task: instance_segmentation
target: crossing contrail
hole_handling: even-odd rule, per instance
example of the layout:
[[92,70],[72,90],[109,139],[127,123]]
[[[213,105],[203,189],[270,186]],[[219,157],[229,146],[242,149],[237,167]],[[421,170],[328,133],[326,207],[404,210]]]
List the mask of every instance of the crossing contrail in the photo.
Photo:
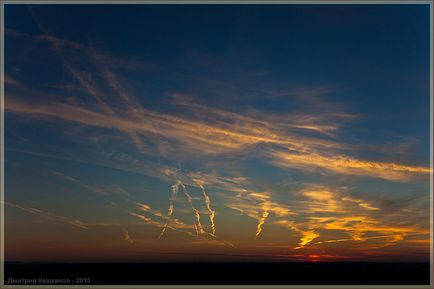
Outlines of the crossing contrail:
[[207,209],[210,215],[209,214],[210,224],[211,222],[212,235],[215,236],[216,230],[216,229],[214,221],[215,216],[215,212],[211,207],[211,201],[209,197],[206,193],[205,189],[203,185],[199,184],[200,189],[201,188],[204,198],[206,206]]
[[205,233],[204,232],[202,225],[200,221],[200,214],[198,210],[194,207],[193,203],[192,198],[188,192],[184,184],[180,181],[179,180],[179,185],[181,186],[186,197],[190,205],[194,215],[195,219],[195,224],[197,235]]
[[166,221],[158,238],[156,239],[161,239],[161,238],[164,234],[167,228],[167,226],[173,213],[174,209],[174,203],[176,200],[179,188],[180,183],[179,182],[174,185],[172,185],[172,196],[169,201],[170,201],[168,210],[167,217]]

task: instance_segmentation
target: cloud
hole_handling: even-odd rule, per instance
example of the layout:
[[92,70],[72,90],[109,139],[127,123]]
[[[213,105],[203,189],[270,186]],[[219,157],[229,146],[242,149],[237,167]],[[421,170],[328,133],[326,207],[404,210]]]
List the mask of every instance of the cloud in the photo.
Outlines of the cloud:
[[64,65],[68,70],[79,82],[95,100],[98,103],[99,107],[105,114],[112,115],[115,113],[108,104],[103,100],[101,96],[102,94],[94,83],[92,79],[88,73],[79,69],[76,64],[72,57],[69,57],[69,53],[66,53],[65,48],[70,48],[74,51],[83,49],[83,45],[63,39],[60,39],[48,34],[41,36],[50,43],[53,49],[62,61]]
[[[285,91],[268,91],[271,97],[304,96],[312,106],[323,108],[310,113],[294,110],[284,114],[278,114],[246,108],[242,113],[196,102],[190,95],[175,93],[166,106],[158,110],[143,106],[137,101],[137,96],[119,76],[110,64],[110,56],[100,53],[95,48],[55,37],[47,33],[37,37],[38,41],[48,41],[62,61],[65,67],[88,94],[86,102],[72,101],[64,102],[44,100],[44,94],[35,103],[25,99],[25,95],[7,95],[5,112],[45,119],[50,118],[89,127],[119,132],[139,150],[110,154],[112,162],[125,163],[129,171],[142,172],[174,183],[166,214],[143,203],[135,203],[137,211],[128,213],[146,224],[161,228],[160,239],[168,228],[194,237],[196,232],[195,242],[214,242],[216,230],[214,220],[216,213],[211,204],[213,193],[221,198],[225,206],[256,220],[256,227],[252,227],[252,239],[267,233],[268,226],[277,225],[284,226],[295,232],[298,239],[295,249],[302,249],[312,245],[346,241],[359,243],[368,240],[382,240],[378,246],[392,245],[402,241],[407,237],[424,231],[417,226],[395,223],[381,215],[381,204],[323,186],[309,187],[294,195],[296,200],[278,200],[271,189],[262,190],[257,188],[252,180],[237,172],[226,170],[229,165],[223,165],[225,175],[202,171],[184,171],[152,162],[147,163],[140,157],[133,156],[135,152],[158,158],[166,158],[172,164],[184,159],[200,159],[203,165],[210,157],[223,158],[237,153],[255,157],[262,157],[265,162],[287,170],[296,169],[308,174],[315,171],[352,176],[366,176],[392,181],[404,182],[429,175],[431,168],[407,165],[400,162],[382,162],[365,160],[355,157],[354,147],[345,143],[339,133],[348,122],[357,120],[359,116],[337,109],[327,110],[320,96],[331,92],[325,88],[303,88]],[[173,217],[179,188],[181,188],[194,216],[194,224],[187,224]],[[195,206],[196,201],[187,190],[187,186],[199,187],[203,192],[199,200],[203,200],[211,225],[210,232],[206,232],[200,221],[201,213]],[[94,187],[61,172],[55,172],[56,175],[98,194],[106,195],[115,191],[125,195],[129,194],[119,187],[113,189]],[[77,223],[53,214],[27,208],[28,212],[33,213],[76,226],[89,227],[85,222]]]
[[131,244],[135,243],[134,242],[134,241],[131,237],[128,231],[126,229],[124,232],[123,240]]
[[256,228],[255,238],[259,237],[262,231],[262,227],[271,214],[274,217],[281,218],[297,214],[292,212],[287,205],[285,205],[272,201],[270,194],[267,192],[240,192],[233,196],[227,196],[226,199],[225,206],[232,209],[237,211],[244,215],[246,215],[258,221]]
[[316,225],[329,230],[336,230],[349,231],[354,233],[354,240],[362,240],[361,234],[362,235],[367,232],[392,233],[402,234],[415,232],[419,231],[417,227],[411,226],[390,226],[382,224],[377,220],[371,217],[365,216],[335,216],[331,217],[311,217],[311,221],[312,219]]
[[[165,232],[168,227],[175,230],[178,229],[194,229],[193,225],[186,224],[178,219],[172,217],[174,210],[174,202],[176,201],[176,197],[178,190],[178,186],[174,185],[172,188],[172,198],[171,196],[168,212],[165,216],[161,211],[153,209],[149,205],[142,203],[136,203],[136,208],[150,215],[150,217],[145,217],[145,216],[133,213],[130,212],[130,215],[136,216],[142,220],[147,222],[155,226],[163,228],[162,229],[158,238],[158,240],[162,238]],[[162,221],[152,221],[152,218],[156,218]]]
[[[294,136],[282,134],[278,131],[242,124],[231,124],[231,126],[210,124],[197,120],[187,119],[176,116],[155,112],[142,108],[136,108],[137,113],[130,113],[124,116],[115,116],[90,110],[80,106],[62,103],[52,103],[44,105],[33,104],[16,99],[12,98],[6,102],[5,111],[10,112],[52,117],[75,122],[85,125],[114,129],[138,136],[146,136],[159,135],[184,146],[177,149],[198,151],[204,154],[213,154],[239,150],[244,147],[260,144],[279,145],[282,149],[266,149],[266,154],[272,163],[280,167],[300,169],[307,171],[311,171],[316,168],[336,173],[360,176],[367,176],[396,181],[409,181],[415,176],[429,174],[431,168],[404,165],[393,163],[386,163],[360,160],[343,155],[334,153],[333,150],[340,147],[340,145],[329,142],[303,137],[295,138]],[[320,153],[319,148],[329,147],[328,154]]]
[[368,210],[372,210],[377,211],[375,210],[380,210],[380,208],[374,207],[372,204],[361,199],[354,198],[350,197],[346,196],[348,197],[344,197],[340,200],[345,201],[347,201],[355,203],[361,207]]
[[[309,200],[309,202],[295,201],[295,203],[302,202],[304,206],[291,206],[296,215],[290,219],[284,218],[278,218],[271,223],[282,226],[299,233],[299,244],[294,249],[301,249],[312,244],[317,245],[345,242],[353,242],[353,244],[363,243],[364,245],[352,247],[354,251],[360,252],[361,249],[367,251],[395,245],[400,242],[404,241],[408,237],[422,235],[428,236],[430,230],[422,228],[419,223],[405,224],[394,219],[388,219],[387,213],[383,214],[380,206],[374,204],[370,201],[357,197],[350,196],[347,192],[336,190],[326,187],[325,186],[311,186],[299,192],[300,196]],[[368,240],[375,240],[375,245],[365,245]],[[343,234],[350,237],[337,238],[334,236],[340,236]],[[322,241],[312,242],[321,237]]]
[[180,233],[185,234],[198,240],[204,242],[200,242],[201,244],[205,242],[209,244],[224,245],[233,247],[234,245],[230,242],[224,240],[220,240],[209,234],[196,235],[191,232],[195,227],[192,225],[185,224],[181,222],[169,222],[166,226],[166,223],[158,221],[152,220],[152,219],[139,214],[133,212],[129,212],[130,215],[135,217],[139,219],[144,223],[148,225],[154,226],[158,228],[168,228]]
[[201,188],[206,206],[207,209],[209,214],[209,218],[211,225],[212,233],[211,233],[214,237],[216,234],[216,228],[214,220],[215,216],[215,211],[212,209],[211,204],[211,200],[202,184],[199,184],[200,189]]
[[324,212],[337,213],[342,212],[343,209],[336,196],[333,192],[319,188],[319,190],[308,190],[303,192],[304,196],[314,201],[308,203],[307,208],[311,213]]
[[165,232],[169,222],[174,210],[174,204],[176,200],[178,193],[179,189],[179,185],[178,183],[174,185],[172,185],[172,196],[169,200],[169,205],[166,222],[164,226],[161,231],[160,236],[159,234],[158,239],[162,238]]
[[356,159],[342,155],[337,154],[328,156],[323,155],[317,152],[307,153],[306,154],[294,152],[295,153],[274,150],[269,152],[274,164],[282,167],[293,168],[311,171],[317,168],[336,173],[360,176],[367,176],[395,181],[409,181],[416,175],[423,175],[427,176],[432,170],[428,167],[424,167],[410,166],[393,163],[387,163],[371,161],[365,161]]
[[285,220],[279,220],[274,223],[281,225],[282,225],[294,231],[295,231],[301,235],[300,238],[298,245],[293,249],[297,250],[300,249],[304,247],[320,236],[315,230],[309,229],[305,229],[301,228],[305,225],[297,224],[293,221]]
[[112,70],[109,65],[107,61],[107,55],[102,54],[93,47],[89,47],[88,54],[93,61],[93,62],[99,69],[104,79],[106,84],[121,98],[121,103],[125,105],[127,110],[135,111],[135,107],[139,106],[135,96],[131,93],[131,89],[126,89],[123,84],[119,79],[119,78]]
[[[250,143],[245,135],[237,136],[235,131],[228,128],[230,132],[227,139],[222,138],[216,143],[212,143],[214,134],[224,133],[222,129],[215,130],[210,125],[190,120],[184,120],[193,126],[209,128],[208,135],[200,145],[192,140],[197,137],[190,128],[186,128],[183,119],[149,111],[143,110],[149,121],[145,123],[134,119],[134,114],[124,117],[112,116],[108,117],[102,113],[73,105],[60,103],[41,106],[29,104],[12,98],[7,104],[6,110],[53,116],[59,118],[107,128],[114,128],[120,131],[133,131],[142,135],[150,133],[160,134],[174,139],[199,150],[209,145],[209,150],[218,151],[215,148],[223,144],[226,149],[233,149]],[[315,168],[319,168],[337,173],[356,175],[364,175],[391,180],[408,181],[415,175],[425,175],[429,173],[430,168],[408,166],[392,163],[370,162],[349,158],[339,154],[326,156],[317,152],[315,141],[303,143],[303,139],[297,147],[301,150],[291,153],[286,150],[269,150],[272,162],[283,167],[295,168],[310,171]],[[206,181],[208,186],[221,188],[236,194],[232,199],[228,198],[226,206],[258,220],[256,231],[257,237],[261,234],[263,226],[268,218],[278,218],[295,214],[298,212],[290,210],[289,206],[273,202],[268,195],[249,189],[249,180],[244,177],[235,177],[231,178],[200,172],[181,174],[189,184],[195,185],[194,180]],[[378,207],[359,198],[338,198],[331,193],[313,190],[304,194],[315,202],[308,205],[312,213],[328,212],[333,213],[341,213],[355,206],[368,211],[378,211]],[[351,234],[354,240],[363,239],[365,232],[384,233],[384,230],[376,231],[366,226],[351,227],[346,223],[339,227],[335,224],[323,223],[316,219],[310,219],[305,228],[297,227],[300,235],[300,241],[297,248],[303,248],[312,243],[314,239],[318,238],[318,229],[335,230],[343,231]],[[395,233],[395,236],[406,235],[411,232]],[[232,135],[239,143],[229,141]],[[277,136],[271,139],[280,145]],[[171,171],[168,176],[177,174]],[[256,138],[250,138],[252,144]],[[270,136],[264,137],[260,136],[263,140]],[[162,224],[152,223],[156,226]],[[366,220],[361,223],[366,224]],[[201,152],[207,153],[207,150]]]
[[185,185],[181,182],[179,182],[179,184],[183,190],[184,194],[185,195],[192,210],[193,214],[195,218],[195,225],[196,233],[197,235],[202,234],[206,233],[205,232],[200,221],[200,214],[198,210],[195,207],[193,203],[192,198],[188,192]]
[[[92,186],[85,183],[77,179],[67,175],[61,172],[53,172],[54,175],[61,177],[82,187],[89,191],[96,193],[100,195],[105,195],[103,196],[109,195],[109,193],[106,189],[96,186]],[[114,188],[118,190],[120,189],[122,189],[118,186]],[[126,192],[122,192],[123,194]]]
[[78,219],[75,219],[67,217],[62,215],[58,215],[53,213],[41,210],[37,208],[23,206],[12,203],[5,202],[4,204],[10,207],[19,209],[24,211],[38,216],[46,220],[49,220],[58,223],[66,224],[83,229],[88,229],[89,224]]
[[320,86],[299,86],[287,89],[273,90],[263,90],[264,96],[269,98],[286,97],[299,97],[304,99],[315,100],[319,97],[330,93],[335,92],[336,88],[329,86],[324,85]]
[[270,196],[268,192],[243,192],[233,196],[226,196],[226,206],[250,217],[259,220],[263,218],[263,212],[266,211],[280,217],[289,216],[296,213],[290,211],[289,206],[280,204],[272,201]]
[[293,249],[300,249],[312,242],[312,241],[320,236],[318,233],[312,230],[308,231],[302,231],[302,237],[301,237],[299,245]]
[[211,188],[223,190],[236,193],[246,193],[249,191],[244,188],[250,184],[250,179],[244,176],[234,176],[230,177],[219,175],[216,173],[207,173],[198,171],[196,172],[189,172],[185,174],[184,178],[184,182],[192,182],[188,184],[190,185],[199,184],[206,185]]
[[258,238],[262,230],[262,226],[267,218],[269,214],[268,210],[266,209],[265,208],[259,220],[258,221],[257,228],[256,232],[255,237]]
[[[156,227],[163,228],[164,228],[165,224],[164,222],[153,220],[152,218],[139,214],[133,212],[129,212],[129,215],[133,216],[141,220],[145,223]],[[169,228],[173,230],[178,231],[181,229],[194,229],[194,226],[178,222],[170,222],[167,226],[167,228]],[[186,232],[184,231],[183,231],[181,232]]]
[[142,211],[147,212],[157,217],[159,217],[164,218],[164,217],[160,211],[152,209],[149,205],[141,203],[136,203],[138,209]]
[[[330,136],[335,134],[340,129],[339,121],[355,119],[357,116],[345,113],[329,112],[302,113],[295,111],[284,114],[278,114],[250,109],[244,114],[237,113],[227,110],[212,107],[195,102],[189,99],[184,95],[180,98],[178,93],[173,95],[171,103],[177,106],[181,106],[186,109],[197,118],[201,120],[207,120],[215,125],[223,126],[255,135],[269,137],[267,143],[272,143],[287,144],[283,138],[295,138],[314,144],[316,140],[302,136],[303,130],[311,131]],[[323,144],[315,143],[318,145],[327,145],[339,147],[338,143],[323,139]],[[294,141],[288,143],[295,145]]]
[[[346,239],[330,240],[317,243],[318,244],[330,243],[346,241],[364,241],[377,239],[377,242],[373,245],[368,246],[364,244],[360,249],[364,251],[369,250],[374,250],[395,245],[399,242],[404,240],[407,236],[418,235],[424,235],[428,236],[430,230],[421,229],[416,225],[408,226],[401,226],[384,224],[380,221],[371,217],[361,216],[344,216],[340,217],[312,217],[316,227],[318,227],[329,230],[338,230],[350,233],[351,237],[350,239]],[[372,236],[364,236],[368,234]],[[372,234],[376,234],[373,237]]]
[[[325,113],[323,107],[333,106],[333,103],[324,101],[321,97],[335,89],[326,85],[310,87],[301,86],[290,89],[281,89],[263,88],[269,95],[282,96],[298,96],[310,105],[323,108],[312,113],[289,112],[283,115],[247,110],[247,114],[242,114],[201,104],[191,100],[186,93],[173,93],[172,103],[176,109],[170,113],[158,112],[146,109],[137,102],[137,98],[113,70],[111,63],[117,59],[90,46],[54,36],[41,20],[34,16],[43,34],[34,36],[8,29],[6,33],[15,37],[22,37],[36,41],[45,41],[49,43],[70,72],[92,97],[95,103],[96,112],[90,104],[85,107],[63,103],[37,104],[27,103],[9,95],[5,111],[43,117],[51,117],[78,123],[82,125],[113,129],[128,135],[132,143],[143,152],[153,153],[144,143],[144,138],[156,145],[158,151],[169,153],[171,158],[197,154],[208,155],[241,151],[249,147],[259,147],[265,151],[264,155],[272,163],[280,167],[301,169],[308,172],[315,168],[341,174],[376,177],[394,181],[408,181],[419,175],[428,175],[430,168],[362,160],[351,157],[351,148],[342,141],[338,142],[316,136],[307,136],[306,131],[317,132],[324,135],[335,136],[344,121],[358,119],[356,115],[348,113],[338,106],[327,109]],[[105,92],[110,89],[118,98],[112,99]],[[179,106],[191,116],[180,114]],[[335,152],[338,150],[347,150],[349,155]],[[163,145],[164,140],[169,140],[169,145]],[[89,70],[94,74],[102,77],[92,77]],[[250,83],[255,88],[258,84]],[[82,59],[90,59],[88,63]]]
[[310,200],[304,208],[307,212],[312,213],[330,213],[339,214],[352,212],[356,211],[360,211],[360,209],[372,211],[379,211],[381,208],[376,207],[369,201],[347,195],[345,193],[341,192],[322,186],[310,186],[310,187],[301,191],[302,195]]

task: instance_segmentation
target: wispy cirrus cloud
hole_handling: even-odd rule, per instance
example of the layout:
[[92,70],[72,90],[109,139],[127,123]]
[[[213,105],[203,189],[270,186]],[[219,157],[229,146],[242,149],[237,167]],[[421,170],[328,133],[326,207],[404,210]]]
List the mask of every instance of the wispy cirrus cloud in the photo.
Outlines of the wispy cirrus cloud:
[[204,234],[198,235],[192,232],[192,229],[196,230],[195,229],[194,225],[185,224],[179,221],[170,221],[166,224],[165,222],[161,221],[154,220],[148,217],[133,212],[129,212],[130,215],[137,218],[141,220],[144,224],[156,227],[161,229],[166,228],[170,229],[177,232],[187,235],[191,237],[195,240],[200,241],[201,245],[204,242],[211,244],[221,245],[225,245],[233,247],[234,245],[229,242],[224,240],[220,240],[216,238],[210,234]]
[[303,197],[309,199],[308,204],[304,208],[307,212],[312,213],[346,213],[363,210],[374,211],[380,210],[380,208],[374,206],[370,201],[359,198],[353,197],[341,192],[322,186],[311,186],[299,192]]
[[[300,240],[299,245],[294,249],[300,249],[310,244],[317,238],[322,237],[324,241],[319,241],[313,244],[322,244],[351,241],[357,242],[361,242],[369,240],[377,240],[377,246],[370,249],[376,249],[394,245],[408,237],[419,235],[423,235],[427,236],[429,230],[418,224],[397,225],[386,218],[381,212],[381,208],[369,201],[357,197],[349,196],[347,193],[335,191],[329,188],[320,186],[314,186],[300,192],[301,195],[310,200],[309,205],[296,209],[299,218],[291,220],[284,219],[275,221],[275,223],[286,227],[300,234]],[[342,232],[351,238],[327,239],[334,234],[331,232]]]
[[[53,49],[66,69],[82,88],[88,98],[84,101],[48,101],[42,94],[38,101],[31,102],[23,95],[8,95],[5,109],[7,113],[59,121],[102,130],[109,130],[126,136],[139,153],[172,161],[218,157],[239,153],[248,157],[261,156],[264,162],[284,170],[298,170],[305,174],[317,171],[354,177],[365,176],[391,181],[408,182],[421,177],[425,178],[431,173],[431,168],[408,165],[404,161],[388,162],[372,161],[357,157],[353,147],[345,143],[345,139],[340,136],[340,132],[345,123],[357,121],[358,116],[337,108],[331,111],[315,109],[314,112],[290,111],[284,114],[272,113],[247,108],[243,112],[197,102],[186,93],[174,93],[163,109],[139,104],[137,100],[139,95],[132,92],[109,63],[110,57],[99,52],[93,47],[58,38],[46,33],[32,38],[47,42]],[[337,191],[332,188],[321,186],[304,189],[293,199],[281,201],[276,198],[272,190],[262,190],[255,187],[252,181],[242,173],[221,175],[215,172],[174,169],[160,165],[159,160],[146,166],[140,161],[124,153],[111,158],[130,164],[133,171],[135,166],[146,173],[172,183],[172,195],[165,213],[143,203],[134,204],[137,211],[130,210],[128,214],[146,224],[161,229],[159,238],[163,237],[167,228],[191,236],[195,242],[213,242],[227,244],[216,238],[215,216],[220,212],[212,207],[213,193],[218,192],[219,204],[256,220],[256,226],[251,229],[252,240],[267,233],[267,226],[284,226],[297,236],[297,244],[292,247],[298,251],[310,246],[343,242],[364,242],[368,240],[381,240],[374,249],[395,244],[414,234],[425,234],[426,230],[414,225],[399,225],[387,220],[381,215],[381,205],[374,201]],[[308,104],[317,108],[324,104],[320,96],[332,91],[328,88],[305,88],[285,91],[269,90],[267,99],[294,96],[307,100]],[[173,217],[180,188],[194,217],[194,224],[189,224]],[[204,205],[211,224],[209,233],[201,222],[201,214],[187,186],[199,188],[203,194],[198,198]],[[23,209],[29,212],[82,228],[90,225],[36,209]],[[96,193],[107,196],[108,189],[90,186],[78,179],[57,171],[56,175]],[[127,230],[124,239],[129,242],[130,238]]]
[[[141,215],[139,218],[146,221],[157,220],[157,223],[152,223],[153,225],[160,224],[163,230],[168,227],[172,229],[187,229],[191,230],[194,229],[194,225],[184,223],[178,219],[171,217],[173,213],[173,209],[167,213],[167,215],[158,210],[152,209],[149,205],[141,203],[136,203],[136,208],[140,210],[142,214],[144,213],[148,214],[148,217]],[[132,214],[130,211],[130,215],[138,217],[138,214]],[[161,233],[158,239],[160,239]]]
[[[397,181],[407,181],[420,174],[425,175],[431,172],[429,168],[361,160],[335,151],[349,149],[340,142],[303,135],[303,130],[318,132],[327,135],[334,134],[338,129],[339,119],[355,118],[352,115],[340,112],[307,114],[294,113],[283,116],[253,112],[250,116],[210,107],[186,100],[178,96],[173,99],[173,104],[185,107],[191,115],[190,117],[167,113],[153,111],[140,106],[118,79],[116,75],[104,61],[106,57],[101,55],[93,48],[49,35],[43,35],[38,38],[48,41],[53,47],[71,73],[95,100],[98,109],[96,111],[79,105],[58,102],[43,104],[29,103],[14,97],[7,102],[5,111],[43,117],[51,117],[88,126],[113,129],[127,134],[131,140],[140,150],[144,150],[143,138],[154,140],[158,146],[161,138],[169,140],[176,151],[195,151],[203,155],[238,151],[251,147],[268,145],[275,148],[266,150],[265,156],[269,157],[270,162],[279,166],[299,169],[308,171],[315,167],[342,174],[363,175]],[[77,53],[83,53],[94,62],[99,72],[103,75],[102,84],[115,92],[124,108],[112,108],[98,88],[101,84],[89,79],[86,71],[81,71],[67,51],[71,49]]]
[[[315,185],[311,185],[294,194],[296,198],[286,203],[272,201],[272,195],[268,193],[262,193],[241,189],[235,191],[234,195],[225,197],[225,206],[257,220],[256,233],[257,238],[262,233],[263,227],[266,222],[270,226],[280,226],[285,227],[298,235],[299,241],[292,249],[298,250],[308,247],[341,242],[350,242],[354,252],[358,252],[365,246],[363,242],[375,241],[376,246],[366,247],[375,250],[384,247],[396,245],[397,243],[409,241],[415,236],[428,237],[429,230],[415,220],[406,224],[387,217],[387,213],[383,214],[380,204],[359,196],[354,196],[345,190]],[[349,236],[337,238],[335,236]],[[254,229],[252,226],[252,234]]]
[[[143,215],[132,212],[129,212],[129,215],[133,216],[141,220],[146,224],[160,228],[164,228],[164,222],[160,221],[154,220],[150,217],[147,217]],[[169,228],[176,231],[182,229],[194,229],[194,226],[192,225],[177,222],[173,222],[166,226]],[[186,231],[181,230],[181,232],[186,232]],[[190,232],[188,232],[188,233],[192,233]]]
[[129,196],[129,193],[120,186],[116,184],[110,185],[101,186],[91,185],[83,181],[71,176],[59,171],[53,172],[53,174],[58,177],[62,178],[67,181],[75,184],[89,191],[103,196],[116,195]]
[[51,221],[56,223],[60,223],[69,225],[83,229],[88,229],[89,225],[89,224],[80,220],[49,212],[37,208],[22,206],[17,204],[6,202],[4,204],[10,207],[22,210],[31,214],[37,215],[43,219]]
[[[404,165],[393,163],[385,163],[360,160],[340,154],[334,152],[338,144],[334,148],[332,143],[310,138],[305,139],[286,136],[270,130],[233,125],[229,127],[222,127],[195,120],[155,112],[142,108],[139,115],[115,116],[93,111],[83,107],[62,103],[54,103],[43,105],[37,105],[11,98],[7,103],[5,109],[9,112],[30,114],[36,116],[48,116],[92,126],[115,129],[122,132],[133,132],[140,135],[160,135],[178,143],[182,143],[185,150],[192,149],[203,154],[211,154],[227,152],[258,144],[265,144],[282,146],[282,149],[271,149],[265,154],[270,156],[270,161],[279,166],[311,171],[315,167],[342,174],[362,175],[398,181],[407,181],[416,175],[429,175],[430,168]],[[324,146],[332,147],[326,155],[324,152]],[[323,152],[319,151],[320,146]]]
[[206,207],[209,214],[209,218],[211,225],[212,233],[211,233],[214,237],[216,234],[216,226],[214,221],[215,217],[215,212],[212,208],[211,204],[211,200],[209,196],[206,192],[205,187],[203,186],[204,185],[200,183],[198,184],[202,191]]
[[61,172],[53,172],[53,174],[62,178],[68,181],[76,184],[84,188],[89,191],[102,195],[108,195],[109,193],[106,189],[96,186],[92,186],[81,181],[77,179],[65,174]]
[[271,195],[267,192],[252,192],[247,191],[245,192],[239,192],[234,196],[227,196],[225,205],[229,208],[239,212],[252,218],[258,221],[256,228],[255,238],[258,238],[262,232],[263,226],[270,215],[280,218],[295,215],[296,213],[292,212],[289,205],[285,205],[277,202],[272,201]]
[[315,152],[304,154],[296,153],[298,152],[280,151],[275,150],[269,152],[273,163],[280,166],[290,168],[297,168],[307,170],[313,170],[317,168],[336,173],[360,176],[367,176],[396,181],[406,181],[410,180],[416,176],[421,175],[426,177],[430,174],[431,170],[429,167],[423,167],[403,165],[395,163],[385,163],[381,162],[360,160],[340,154],[332,154],[328,156]]

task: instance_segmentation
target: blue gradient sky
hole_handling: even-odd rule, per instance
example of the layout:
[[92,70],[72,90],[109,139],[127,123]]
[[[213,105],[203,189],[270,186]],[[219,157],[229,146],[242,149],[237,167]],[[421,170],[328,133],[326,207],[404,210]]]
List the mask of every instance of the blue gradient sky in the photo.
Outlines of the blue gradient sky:
[[6,258],[10,260],[135,260],[142,261],[187,258],[200,254],[206,260],[252,258],[299,260],[392,260],[427,261],[429,256],[429,5],[18,5],[6,4],[5,9],[5,138]]

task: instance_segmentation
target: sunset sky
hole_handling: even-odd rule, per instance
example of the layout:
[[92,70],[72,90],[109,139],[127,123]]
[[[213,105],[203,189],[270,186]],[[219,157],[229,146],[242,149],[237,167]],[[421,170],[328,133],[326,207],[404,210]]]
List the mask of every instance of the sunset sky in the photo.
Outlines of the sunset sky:
[[7,261],[138,261],[428,261],[430,249],[430,184],[429,5],[19,5],[5,4],[5,43],[5,255]]

